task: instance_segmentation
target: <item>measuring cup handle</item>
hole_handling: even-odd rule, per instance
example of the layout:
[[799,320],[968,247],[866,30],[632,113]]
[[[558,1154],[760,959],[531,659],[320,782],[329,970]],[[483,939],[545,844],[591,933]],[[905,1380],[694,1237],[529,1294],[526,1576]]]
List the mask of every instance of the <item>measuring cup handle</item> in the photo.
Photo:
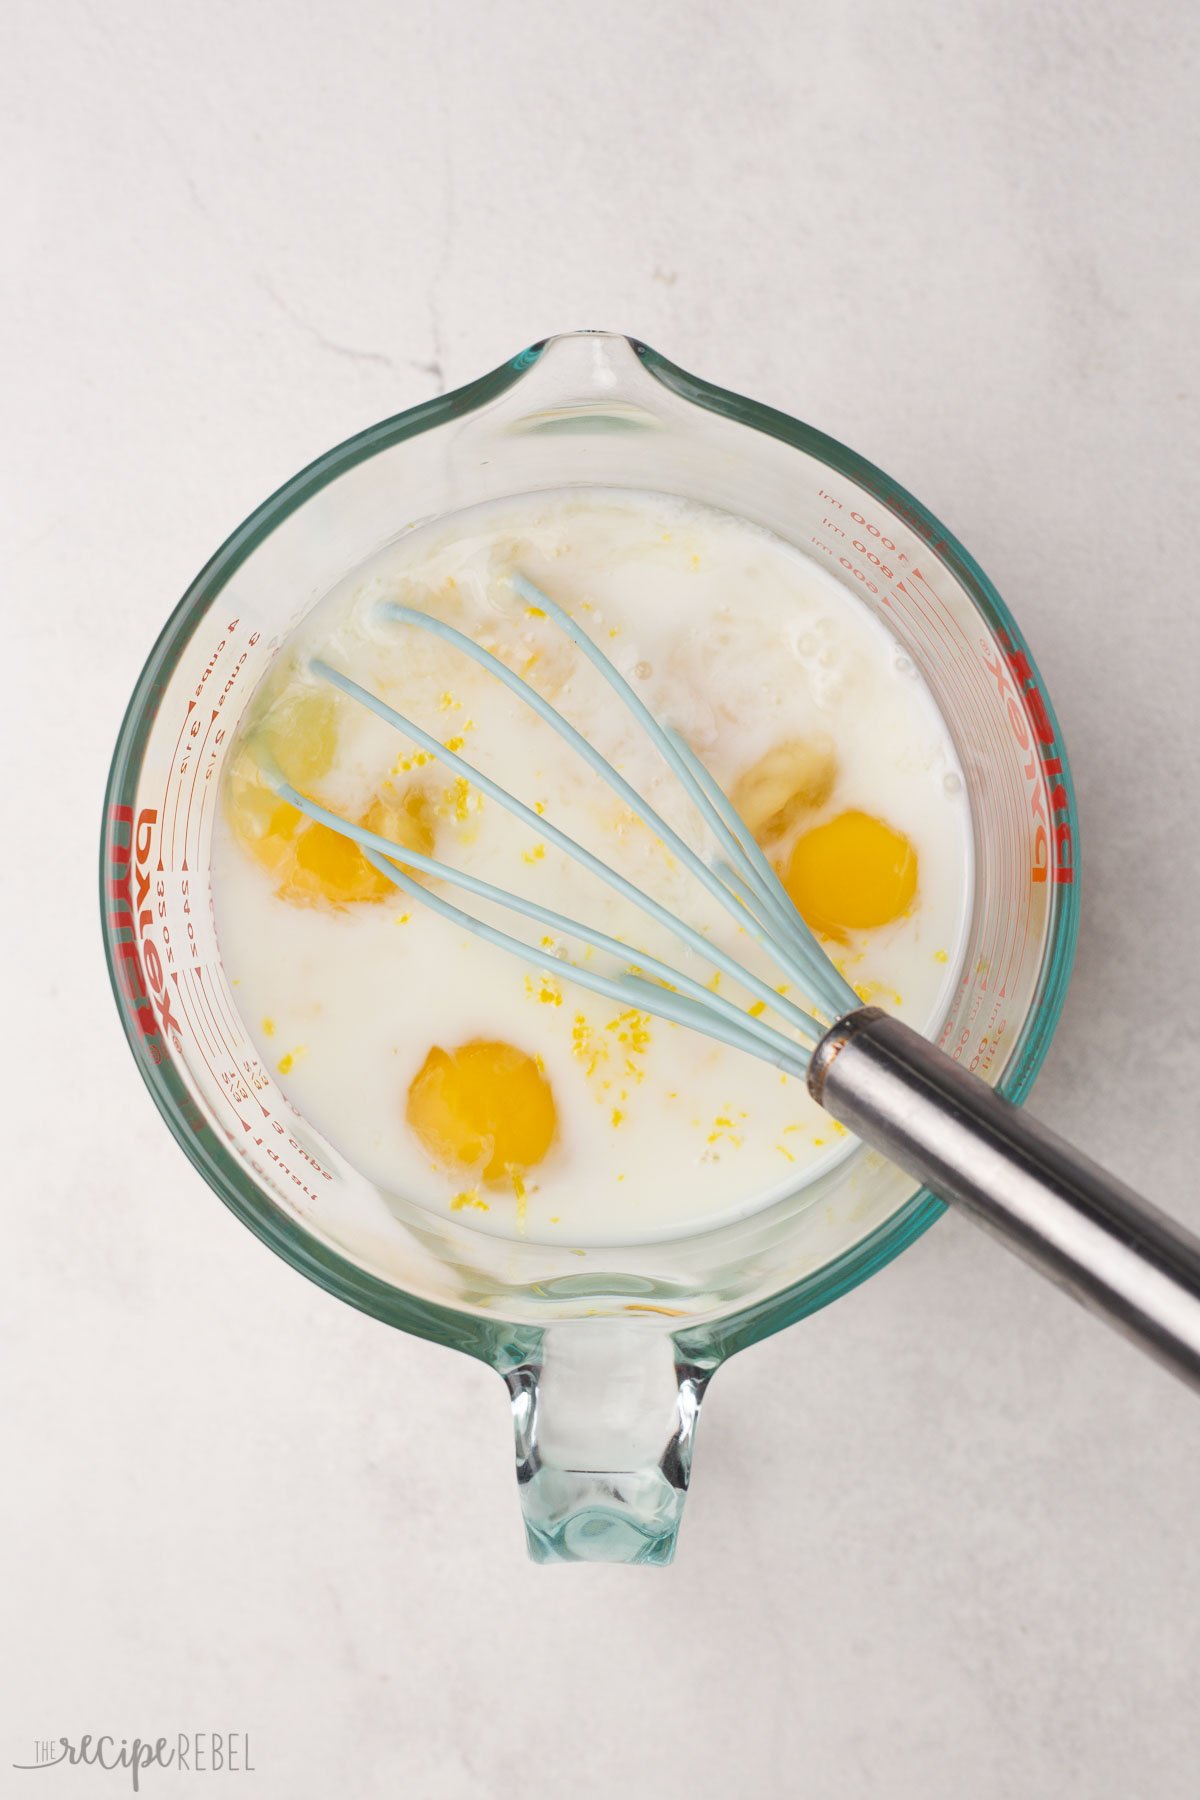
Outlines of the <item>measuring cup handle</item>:
[[877,1008],[864,1008],[839,1019],[815,1049],[808,1074],[809,1091],[836,1119],[1000,1237],[1024,1258],[1190,1385],[1200,1390],[1200,1240],[905,1025]]
[[671,1562],[690,1476],[695,1430],[709,1371],[682,1364],[670,1334],[650,1319],[633,1317],[574,1320],[543,1330],[537,1351],[504,1371],[513,1410],[519,1490],[530,1556],[536,1562],[589,1561],[659,1564]]

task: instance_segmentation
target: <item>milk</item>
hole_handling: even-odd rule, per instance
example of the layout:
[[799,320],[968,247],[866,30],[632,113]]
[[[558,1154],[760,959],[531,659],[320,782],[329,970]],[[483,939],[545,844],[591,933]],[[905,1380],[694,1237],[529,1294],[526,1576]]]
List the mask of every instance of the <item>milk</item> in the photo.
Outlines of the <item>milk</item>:
[[[920,863],[915,901],[901,918],[827,946],[859,993],[934,1036],[957,980],[971,897],[970,812],[952,740],[927,688],[886,628],[826,570],[764,530],[712,509],[655,494],[575,489],[509,499],[410,531],[317,606],[282,651],[256,710],[288,691],[319,691],[313,658],[344,671],[560,827],[794,1000],[803,994],[667,849],[519,699],[450,646],[383,616],[390,599],[446,619],[526,676],[701,855],[713,847],[677,782],[616,697],[553,625],[517,599],[508,579],[517,568],[564,606],[619,668],[657,717],[685,737],[726,793],[775,744],[816,736],[832,745],[837,774],[831,796],[767,850],[782,865],[795,835],[852,808],[885,821],[909,840]],[[480,1231],[583,1247],[688,1233],[744,1214],[798,1187],[854,1147],[793,1078],[755,1058],[581,989],[560,962],[564,952],[615,973],[611,959],[440,886],[436,891],[532,945],[527,967],[397,891],[380,901],[335,907],[281,899],[274,874],[246,851],[223,805],[213,850],[213,904],[222,955],[248,1030],[296,1108],[388,1197],[401,1196]],[[570,915],[670,964],[748,1008],[753,997],[547,842],[350,700],[338,700],[336,757],[312,792],[324,803],[355,817],[376,794],[420,792],[441,860]],[[498,1186],[432,1155],[407,1120],[408,1091],[432,1048],[500,1040],[535,1058],[552,1090],[558,1127],[544,1159]]]

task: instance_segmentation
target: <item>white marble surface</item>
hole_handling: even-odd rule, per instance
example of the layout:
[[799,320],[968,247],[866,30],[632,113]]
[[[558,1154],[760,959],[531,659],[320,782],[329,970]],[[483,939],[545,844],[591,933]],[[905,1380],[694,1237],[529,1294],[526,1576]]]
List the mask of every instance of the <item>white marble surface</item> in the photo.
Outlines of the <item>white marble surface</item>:
[[[500,1384],[466,1359],[393,1334],[311,1288],[230,1220],[164,1131],[125,1051],[102,966],[92,874],[101,788],[123,701],[168,608],[226,531],[298,465],[367,422],[471,377],[547,331],[587,323],[631,330],[705,375],[806,417],[885,465],[958,530],[1015,606],[1057,701],[1079,780],[1086,873],[1079,973],[1035,1105],[1197,1226],[1197,699],[1194,15],[1171,0],[1094,4],[584,4],[313,4],[15,0],[5,36],[5,465],[9,643],[3,800],[7,925],[6,1238],[0,1318],[4,1444],[0,1792],[127,1792],[95,1771],[9,1772],[44,1734],[249,1730],[257,1772],[238,1787],[283,1800],[651,1795],[1192,1800],[1200,1751],[1200,1406],[972,1230],[948,1220],[866,1289],[730,1364],[710,1392],[679,1559],[670,1571],[536,1570],[524,1560]],[[205,1792],[205,1778],[149,1774],[143,1793]]]

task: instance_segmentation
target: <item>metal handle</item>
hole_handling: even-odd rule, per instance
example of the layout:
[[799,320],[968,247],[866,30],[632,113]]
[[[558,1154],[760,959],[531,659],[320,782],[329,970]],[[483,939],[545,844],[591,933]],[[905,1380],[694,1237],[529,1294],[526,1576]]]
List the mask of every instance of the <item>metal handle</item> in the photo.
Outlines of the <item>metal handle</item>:
[[906,1025],[877,1008],[865,1008],[839,1019],[815,1048],[808,1074],[809,1093],[834,1117],[946,1200],[958,1205],[1061,1287],[1194,1387],[1200,1390],[1200,1240],[1041,1124],[1024,1114]]

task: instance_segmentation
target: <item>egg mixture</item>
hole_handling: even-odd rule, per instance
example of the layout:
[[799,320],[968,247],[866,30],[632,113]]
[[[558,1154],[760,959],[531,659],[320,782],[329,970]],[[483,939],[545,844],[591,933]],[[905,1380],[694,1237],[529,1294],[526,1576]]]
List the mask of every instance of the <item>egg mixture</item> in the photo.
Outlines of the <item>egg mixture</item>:
[[515,593],[510,576],[523,572],[586,629],[658,717],[696,751],[777,869],[790,897],[857,992],[931,1033],[941,1024],[957,974],[971,898],[970,821],[964,783],[947,729],[916,669],[884,626],[830,574],[776,537],[728,514],[657,494],[577,489],[515,498],[414,529],[343,583],[306,618],[272,663],[225,767],[213,859],[213,901],[222,954],[246,1025],[293,1105],[380,1189],[487,1232],[586,1246],[693,1231],[745,1213],[801,1185],[854,1147],[794,1079],[756,1058],[580,988],[559,960],[567,952],[605,973],[621,973],[616,961],[421,876],[447,898],[532,945],[529,967],[437,915],[379,873],[353,843],[279,800],[267,777],[273,766],[304,793],[404,849],[436,857],[605,932],[673,965],[761,1017],[766,1006],[433,756],[315,674],[318,658],[370,689],[797,1002],[806,999],[662,842],[518,697],[444,640],[385,617],[393,600],[451,623],[492,652],[570,720],[689,845],[711,858],[706,830],[669,770],[609,687],[551,621]]

